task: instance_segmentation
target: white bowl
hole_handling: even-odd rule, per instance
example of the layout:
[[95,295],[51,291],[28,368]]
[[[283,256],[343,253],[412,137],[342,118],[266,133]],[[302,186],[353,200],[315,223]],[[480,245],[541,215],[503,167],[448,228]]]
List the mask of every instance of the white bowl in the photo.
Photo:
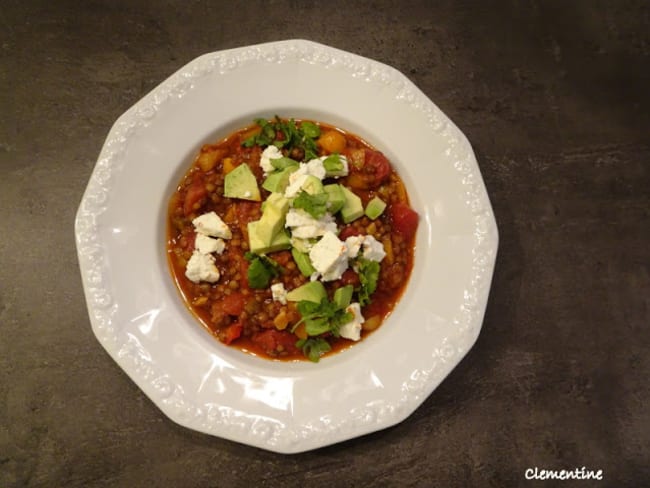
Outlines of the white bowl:
[[[76,238],[79,261],[91,324],[96,337],[117,363],[170,419],[192,429],[277,452],[292,453],[317,448],[385,428],[404,420],[424,401],[474,344],[481,328],[498,246],[497,228],[482,178],[470,144],[456,126],[405,76],[390,66],[326,46],[303,40],[289,40],[205,54],[186,65],[123,114],[110,131],[81,202],[76,219]],[[306,118],[334,124],[359,135],[387,155],[407,185],[412,204],[420,215],[414,270],[404,295],[387,321],[366,340],[317,363],[269,361],[227,347],[208,334],[186,309],[170,277],[165,254],[165,225],[168,200],[201,144],[219,139],[256,118],[276,116]]]

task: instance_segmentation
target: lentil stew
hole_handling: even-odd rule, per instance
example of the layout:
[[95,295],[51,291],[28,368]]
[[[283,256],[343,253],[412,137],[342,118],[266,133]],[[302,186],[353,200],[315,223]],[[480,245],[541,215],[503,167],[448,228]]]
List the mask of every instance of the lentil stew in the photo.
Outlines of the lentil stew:
[[215,143],[203,146],[169,200],[166,244],[170,272],[185,303],[206,330],[223,343],[264,358],[291,360],[307,358],[317,362],[322,356],[348,347],[377,329],[394,308],[406,288],[413,265],[418,215],[410,206],[406,188],[387,158],[360,137],[323,122],[277,118],[257,121]]

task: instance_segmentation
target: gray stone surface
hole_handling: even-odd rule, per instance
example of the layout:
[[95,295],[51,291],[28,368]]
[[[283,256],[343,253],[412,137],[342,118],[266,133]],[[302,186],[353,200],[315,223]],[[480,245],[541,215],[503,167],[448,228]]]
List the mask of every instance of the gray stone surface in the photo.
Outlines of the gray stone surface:
[[[0,486],[227,486],[523,486],[526,468],[569,469],[584,466],[605,471],[602,486],[650,486],[649,346],[650,302],[650,10],[647,2],[339,2],[62,1],[4,1],[0,10],[0,429]],[[393,428],[313,452],[291,456],[270,453],[186,430],[169,421],[119,369],[94,338],[87,316],[76,259],[73,226],[75,212],[105,136],[117,117],[168,75],[198,55],[216,50],[287,38],[307,38],[385,62],[404,72],[460,126],[475,148],[499,226],[501,244],[482,336],[462,363],[411,417]],[[567,482],[560,486],[592,486],[591,482]]]

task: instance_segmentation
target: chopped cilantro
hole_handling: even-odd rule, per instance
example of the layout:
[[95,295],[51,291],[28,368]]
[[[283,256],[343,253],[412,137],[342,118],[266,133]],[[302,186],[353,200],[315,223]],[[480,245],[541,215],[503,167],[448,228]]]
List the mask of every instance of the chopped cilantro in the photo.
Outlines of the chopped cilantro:
[[301,123],[300,127],[305,135],[306,136],[312,138],[316,138],[320,136],[320,129],[317,125],[309,121],[305,121]]
[[358,292],[360,306],[365,306],[371,302],[371,296],[376,289],[379,276],[380,268],[379,262],[368,260],[360,257],[357,262],[356,268],[360,281],[361,285]]
[[320,135],[320,128],[315,124],[308,121],[303,122],[298,126],[294,119],[285,121],[276,116],[274,120],[270,121],[263,119],[256,119],[255,122],[261,128],[260,132],[249,137],[242,142],[242,146],[251,147],[255,145],[266,146],[272,144],[281,149],[284,148],[290,151],[295,148],[300,149],[304,152],[304,160],[315,159],[318,155],[318,150],[315,139]]
[[303,300],[298,303],[297,308],[303,318],[292,327],[292,333],[301,323],[305,322],[305,329],[308,335],[315,336],[326,333],[330,333],[338,338],[340,327],[354,318],[353,314],[344,308],[340,307],[337,303],[329,301],[327,298],[323,298],[320,303]]
[[251,136],[241,143],[246,147],[251,147],[255,145],[265,146],[270,144],[274,141],[276,134],[273,124],[268,121],[264,119],[259,118],[255,119],[255,123],[261,128],[260,132]]
[[296,341],[296,347],[302,350],[304,355],[313,362],[319,362],[320,357],[327,352],[331,350],[330,344],[324,338],[312,338],[303,339]]
[[273,167],[277,170],[283,170],[291,166],[298,166],[299,162],[287,157],[280,157],[282,158],[271,159],[270,162]]
[[344,167],[339,155],[337,154],[332,154],[326,158],[323,162],[323,166],[327,173],[336,173],[342,171]]
[[245,257],[250,263],[247,274],[249,287],[255,289],[260,289],[268,287],[272,278],[279,275],[280,265],[272,259],[262,255],[258,255],[249,252],[244,255]]
[[328,193],[320,193],[312,195],[303,190],[299,194],[293,201],[293,207],[303,209],[317,220],[327,212]]

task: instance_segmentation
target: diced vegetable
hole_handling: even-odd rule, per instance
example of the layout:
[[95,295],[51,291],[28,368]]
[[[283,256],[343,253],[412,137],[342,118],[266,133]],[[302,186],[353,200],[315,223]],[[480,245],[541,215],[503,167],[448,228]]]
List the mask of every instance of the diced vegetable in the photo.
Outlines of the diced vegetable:
[[405,203],[396,203],[391,206],[390,211],[393,224],[397,232],[401,233],[404,237],[408,239],[412,237],[417,229],[419,219],[418,214]]
[[346,141],[344,136],[339,132],[334,130],[330,130],[323,133],[317,141],[320,147],[324,150],[329,153],[341,153],[345,149],[346,145]]

